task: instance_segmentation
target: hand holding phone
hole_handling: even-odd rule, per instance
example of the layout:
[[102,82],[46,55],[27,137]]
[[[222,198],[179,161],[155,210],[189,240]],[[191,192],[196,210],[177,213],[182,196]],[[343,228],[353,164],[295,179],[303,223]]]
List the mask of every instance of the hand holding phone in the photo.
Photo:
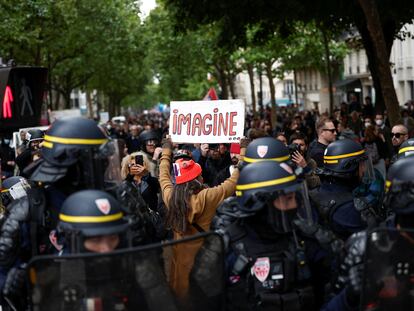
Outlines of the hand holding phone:
[[143,155],[136,155],[135,158],[135,164],[143,166]]

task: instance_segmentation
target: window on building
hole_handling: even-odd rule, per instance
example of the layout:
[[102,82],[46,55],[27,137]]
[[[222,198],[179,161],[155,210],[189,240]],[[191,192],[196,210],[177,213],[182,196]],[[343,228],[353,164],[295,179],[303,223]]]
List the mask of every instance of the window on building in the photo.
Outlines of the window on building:
[[353,67],[349,66],[348,71],[349,74],[352,74],[352,68]]
[[359,64],[356,68],[357,73],[359,74],[360,73],[360,69]]

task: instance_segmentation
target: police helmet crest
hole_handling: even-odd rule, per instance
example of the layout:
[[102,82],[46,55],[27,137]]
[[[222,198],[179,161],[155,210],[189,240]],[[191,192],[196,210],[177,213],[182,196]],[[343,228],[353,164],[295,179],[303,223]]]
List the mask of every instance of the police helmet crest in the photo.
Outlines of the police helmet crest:
[[283,143],[276,139],[271,137],[263,137],[254,140],[247,146],[246,153],[244,158],[244,162],[248,163],[252,163],[261,161],[270,160],[278,162],[287,162],[290,158],[290,154],[288,149]]

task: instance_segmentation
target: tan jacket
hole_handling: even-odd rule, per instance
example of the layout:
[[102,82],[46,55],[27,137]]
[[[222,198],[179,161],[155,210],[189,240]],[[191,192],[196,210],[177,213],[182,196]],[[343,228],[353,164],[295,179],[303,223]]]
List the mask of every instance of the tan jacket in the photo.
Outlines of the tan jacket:
[[[191,211],[189,211],[187,220],[190,224],[197,223],[203,230],[208,231],[217,208],[222,201],[234,193],[238,177],[240,172],[236,169],[230,177],[219,186],[205,189],[194,195],[190,198]],[[188,277],[192,267],[195,256],[202,244],[202,240],[196,240],[189,243],[174,245],[170,273],[170,283],[179,298],[184,298],[187,292],[189,283]],[[166,207],[169,208],[169,203],[172,197],[173,187],[170,174],[171,154],[171,150],[164,148],[162,154],[160,165],[160,183],[162,196]],[[174,231],[174,241],[184,237],[188,237],[198,233],[197,229],[190,225],[184,235]]]

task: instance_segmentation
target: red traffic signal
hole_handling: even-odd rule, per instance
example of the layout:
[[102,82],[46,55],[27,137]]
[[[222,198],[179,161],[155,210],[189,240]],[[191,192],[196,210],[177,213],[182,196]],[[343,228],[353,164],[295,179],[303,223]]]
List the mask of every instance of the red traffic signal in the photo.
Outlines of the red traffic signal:
[[40,124],[41,111],[43,99],[47,78],[47,69],[40,67],[5,67],[0,69],[0,131],[11,131],[18,128],[25,127],[36,126]]

